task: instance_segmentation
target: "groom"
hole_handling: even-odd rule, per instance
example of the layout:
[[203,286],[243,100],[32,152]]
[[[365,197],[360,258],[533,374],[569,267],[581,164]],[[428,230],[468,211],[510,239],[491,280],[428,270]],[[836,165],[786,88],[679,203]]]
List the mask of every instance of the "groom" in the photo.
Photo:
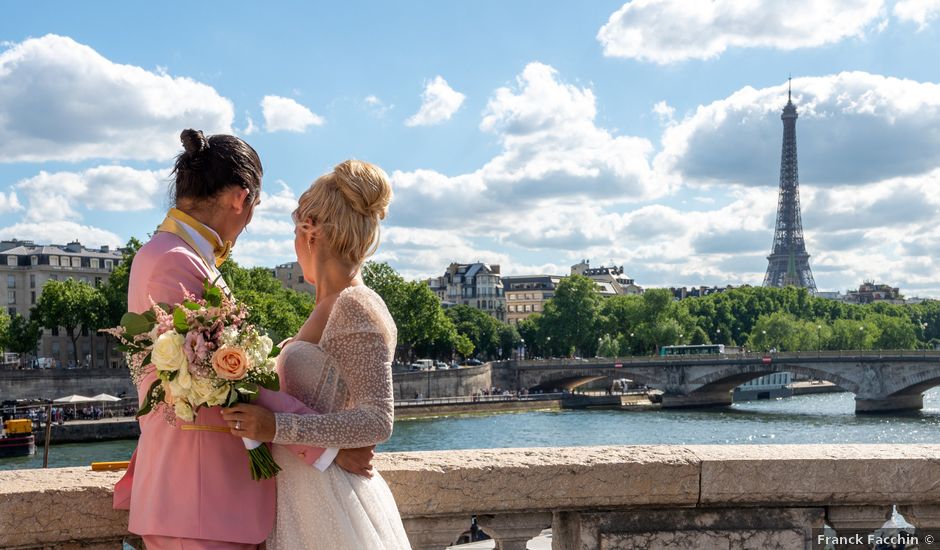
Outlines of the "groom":
[[[253,481],[249,474],[247,454],[239,437],[232,436],[217,407],[200,409],[194,423],[168,423],[160,411],[140,417],[141,436],[126,473],[114,488],[114,508],[130,509],[129,531],[142,536],[147,549],[240,550],[256,549],[267,537],[273,527],[276,508],[274,480]],[[186,150],[176,161],[176,204],[151,240],[138,251],[131,267],[128,296],[128,310],[139,313],[148,310],[152,302],[177,303],[183,300],[183,289],[199,296],[206,278],[226,288],[217,270],[240,233],[249,222],[260,197],[261,165],[256,153],[247,143],[233,136],[202,137],[202,133],[187,129],[181,137]],[[322,470],[333,462],[349,472],[370,477],[373,448],[336,451],[297,446],[291,448],[300,459]],[[300,412],[303,405],[284,393],[265,391],[260,404],[277,411]],[[137,380],[140,402],[155,377],[152,368]]]

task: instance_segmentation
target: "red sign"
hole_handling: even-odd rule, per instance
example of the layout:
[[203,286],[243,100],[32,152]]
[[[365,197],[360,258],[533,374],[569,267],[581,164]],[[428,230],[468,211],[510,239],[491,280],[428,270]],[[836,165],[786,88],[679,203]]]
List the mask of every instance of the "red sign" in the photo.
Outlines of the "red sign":
[[762,363],[768,364],[772,362],[772,357],[770,356],[763,356],[762,359]]
[[616,368],[621,368],[623,367],[622,363],[617,363],[613,366]]

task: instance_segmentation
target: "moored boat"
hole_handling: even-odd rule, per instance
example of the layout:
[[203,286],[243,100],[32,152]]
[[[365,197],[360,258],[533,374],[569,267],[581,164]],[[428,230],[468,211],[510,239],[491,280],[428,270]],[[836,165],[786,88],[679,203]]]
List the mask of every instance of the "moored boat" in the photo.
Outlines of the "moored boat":
[[5,421],[3,434],[0,437],[0,458],[28,456],[34,455],[36,450],[35,441],[35,437],[32,432],[32,421],[28,419],[14,419]]

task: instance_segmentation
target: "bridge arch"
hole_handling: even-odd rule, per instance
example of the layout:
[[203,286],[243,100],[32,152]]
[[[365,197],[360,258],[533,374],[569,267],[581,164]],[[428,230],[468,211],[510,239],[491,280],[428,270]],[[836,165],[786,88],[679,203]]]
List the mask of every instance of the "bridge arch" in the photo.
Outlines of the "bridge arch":
[[729,391],[742,384],[766,375],[782,372],[787,372],[806,375],[812,378],[828,381],[845,390],[854,393],[858,393],[858,386],[856,382],[844,377],[826,370],[798,365],[788,365],[783,363],[769,364],[756,363],[752,365],[737,365],[709,373],[699,378],[687,381],[690,385],[699,385],[690,393]]

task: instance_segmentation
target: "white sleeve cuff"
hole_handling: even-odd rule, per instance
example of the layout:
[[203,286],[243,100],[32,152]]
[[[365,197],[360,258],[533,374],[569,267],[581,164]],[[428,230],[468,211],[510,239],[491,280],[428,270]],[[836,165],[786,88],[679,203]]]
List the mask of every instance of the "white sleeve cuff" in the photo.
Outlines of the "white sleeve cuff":
[[314,464],[313,466],[321,472],[326,470],[333,462],[338,454],[339,450],[338,448],[327,448]]

